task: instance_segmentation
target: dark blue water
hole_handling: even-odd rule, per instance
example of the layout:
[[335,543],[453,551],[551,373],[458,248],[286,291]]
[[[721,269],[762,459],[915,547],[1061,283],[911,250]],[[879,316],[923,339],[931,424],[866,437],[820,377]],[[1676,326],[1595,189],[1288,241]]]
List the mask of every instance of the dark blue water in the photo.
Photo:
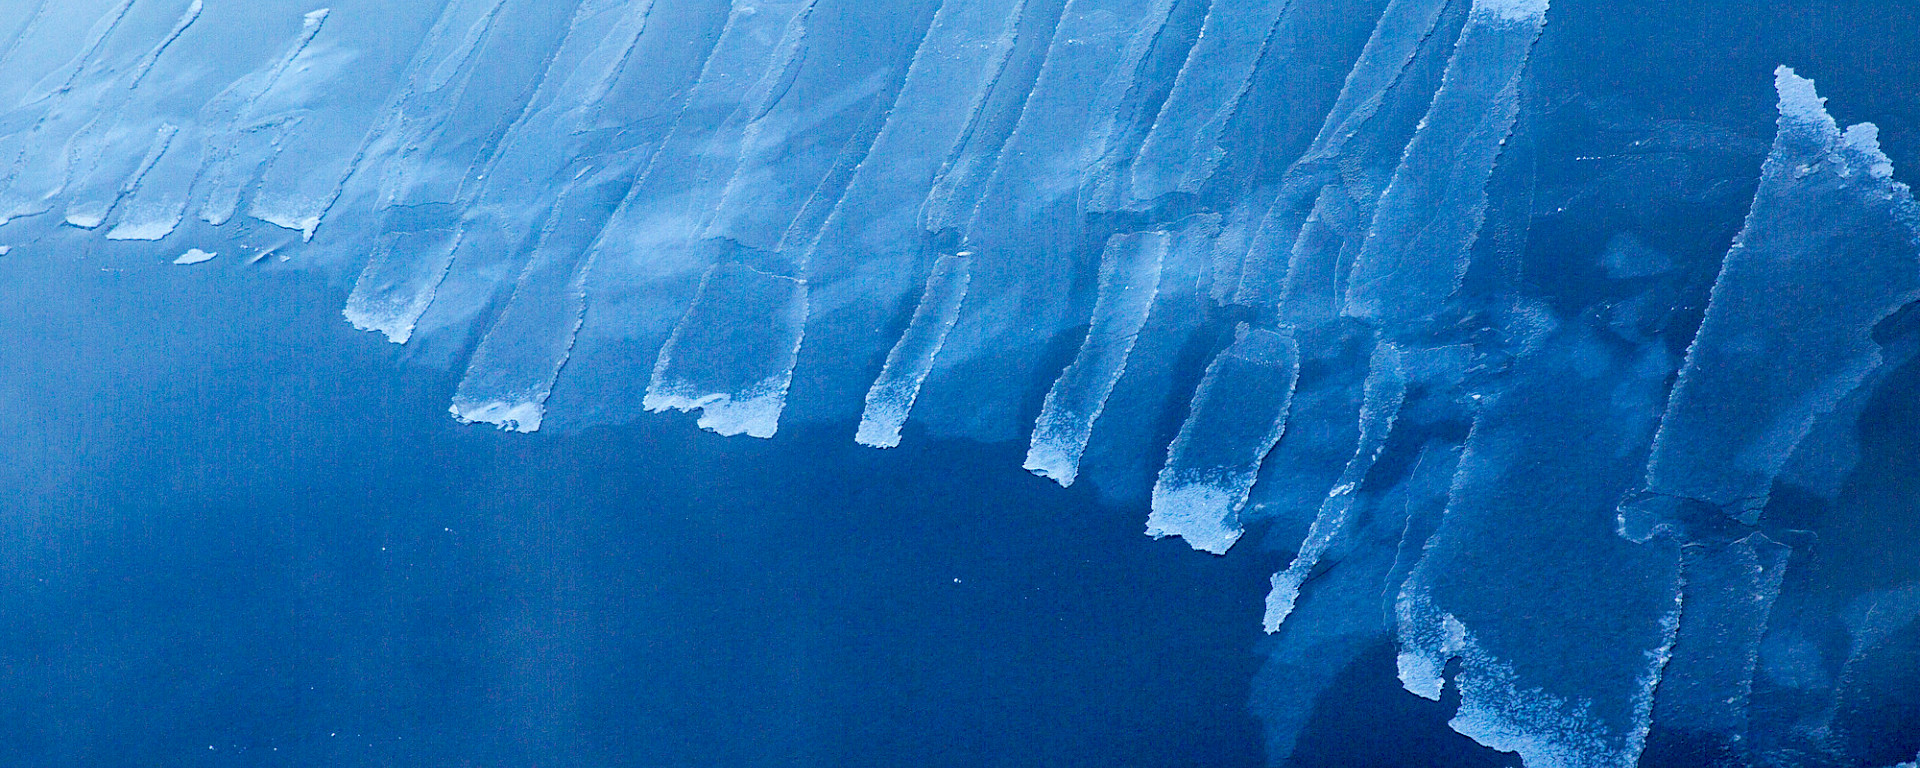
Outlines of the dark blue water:
[[[1261,738],[1245,703],[1258,660],[1259,595],[1273,563],[1212,557],[1140,536],[1142,511],[1110,509],[1018,470],[1021,447],[910,440],[885,453],[852,444],[851,425],[786,427],[774,441],[718,438],[673,417],[569,437],[509,434],[455,423],[443,411],[455,378],[406,366],[387,343],[339,322],[340,288],[229,262],[216,269],[183,269],[89,253],[33,249],[0,260],[0,348],[6,351],[0,431],[0,765],[955,766],[1260,766]],[[1374,744],[1372,765],[1440,746],[1492,755],[1445,729],[1440,708],[1398,692],[1374,657],[1322,716],[1326,741],[1302,747],[1308,763],[1349,765],[1354,743]]]

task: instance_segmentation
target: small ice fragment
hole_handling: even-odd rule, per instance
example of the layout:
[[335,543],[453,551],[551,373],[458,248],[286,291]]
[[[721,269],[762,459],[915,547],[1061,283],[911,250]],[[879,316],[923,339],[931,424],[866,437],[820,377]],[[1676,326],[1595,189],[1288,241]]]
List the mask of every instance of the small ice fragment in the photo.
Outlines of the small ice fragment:
[[177,265],[186,265],[197,264],[212,260],[217,256],[217,253],[209,252],[193,247],[170,263]]

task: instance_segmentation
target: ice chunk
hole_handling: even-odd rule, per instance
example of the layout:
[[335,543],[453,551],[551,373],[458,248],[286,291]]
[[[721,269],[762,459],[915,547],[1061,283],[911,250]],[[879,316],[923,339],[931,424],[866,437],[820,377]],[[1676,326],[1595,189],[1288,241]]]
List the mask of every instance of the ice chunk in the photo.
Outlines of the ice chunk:
[[1545,0],[1476,0],[1457,42],[1443,82],[1375,211],[1372,227],[1356,261],[1350,278],[1345,314],[1401,329],[1438,314],[1464,278],[1467,258],[1486,212],[1488,179],[1519,114],[1521,80],[1533,46],[1545,24]]
[[1407,376],[1401,365],[1399,348],[1383,341],[1373,353],[1359,417],[1360,437],[1358,446],[1322,505],[1301,547],[1287,569],[1273,575],[1263,623],[1268,634],[1276,632],[1294,608],[1301,587],[1334,542],[1349,527],[1354,510],[1356,493],[1383,449],[1406,394]]
[[1842,133],[1809,82],[1783,67],[1776,73],[1780,110],[1777,134],[1744,228],[1729,251],[1670,401],[1647,467],[1647,487],[1652,493],[1704,501],[1749,524],[1755,521],[1787,459],[1820,415],[1830,411],[1883,363],[1882,351],[1871,335],[1875,324],[1920,295],[1920,251],[1916,209],[1908,187],[1887,177],[1888,162],[1867,127]]
[[1154,488],[1146,534],[1158,538],[1178,534],[1196,549],[1223,555],[1242,534],[1239,516],[1264,458],[1283,434],[1298,373],[1299,353],[1294,337],[1279,331],[1242,328],[1235,342],[1214,359],[1194,397],[1189,415],[1172,445]]
[[899,442],[901,429],[911,410],[923,383],[956,320],[966,295],[970,276],[968,259],[955,255],[943,255],[934,265],[919,303],[905,332],[888,354],[883,370],[867,393],[866,404],[855,439],[861,444],[881,448],[896,447]]
[[804,327],[806,312],[806,290],[804,282],[735,264],[719,264],[709,270],[690,309],[661,350],[643,404],[650,411],[701,409],[700,426],[723,435],[745,434],[765,439],[775,435]]
[[1065,486],[1073,484],[1092,429],[1128,362],[1128,358],[1157,295],[1162,265],[1170,241],[1166,233],[1150,232],[1110,237],[1105,250],[1091,326],[1073,363],[1059,376],[1046,398],[1032,434],[1024,468]]
[[204,251],[197,248],[193,248],[174,259],[171,263],[177,265],[186,265],[197,264],[212,260],[216,257],[216,253]]

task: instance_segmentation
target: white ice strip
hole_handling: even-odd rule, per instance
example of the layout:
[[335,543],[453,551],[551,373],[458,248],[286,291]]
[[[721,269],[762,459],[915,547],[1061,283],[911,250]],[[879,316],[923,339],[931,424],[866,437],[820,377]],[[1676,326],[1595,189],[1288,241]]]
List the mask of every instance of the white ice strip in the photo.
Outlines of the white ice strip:
[[1030,229],[1060,203],[1073,199],[1095,161],[1123,128],[1116,124],[1123,101],[1145,56],[1172,9],[1172,0],[1069,0],[1061,15],[1044,62],[1015,126],[995,160],[978,205],[963,227],[968,237],[992,247],[1021,234],[1031,237]]
[[900,433],[934,361],[956,321],[967,293],[970,276],[968,258],[944,254],[934,264],[921,298],[905,331],[888,354],[882,371],[867,393],[864,410],[855,438],[858,443],[877,448],[894,448],[900,443]]
[[206,158],[197,184],[203,184],[207,194],[198,217],[217,226],[226,223],[238,210],[244,193],[254,184],[260,169],[276,151],[287,130],[300,119],[298,113],[312,95],[312,88],[336,73],[343,62],[336,56],[315,57],[307,55],[332,12],[324,7],[305,14],[300,32],[280,57],[263,70],[245,76],[217,97],[202,114],[206,135]]
[[1809,81],[1782,67],[1776,74],[1780,113],[1776,137],[1745,225],[1727,255],[1669,403],[1647,467],[1647,489],[1658,494],[1706,501],[1751,524],[1757,517],[1785,463],[1819,417],[1831,411],[1885,361],[1873,334],[1874,325],[1920,295],[1919,233],[1914,226],[1920,215],[1907,186],[1890,178],[1891,166],[1868,124],[1841,131]]
[[342,313],[356,329],[381,332],[393,343],[404,344],[410,339],[417,321],[432,300],[434,287],[444,275],[458,241],[458,234],[451,229],[431,229],[415,232],[389,232],[377,242],[366,266],[357,279]]
[[1241,271],[1246,261],[1246,255],[1273,198],[1273,191],[1269,189],[1256,189],[1235,199],[1225,218],[1221,231],[1213,243],[1208,270],[1208,288],[1210,296],[1216,304],[1224,305],[1232,303],[1241,281]]
[[1345,314],[1404,331],[1441,311],[1464,277],[1468,255],[1486,212],[1488,179],[1519,114],[1521,83],[1531,51],[1545,24],[1545,2],[1516,3],[1512,0],[1477,0],[1456,44],[1441,86],[1376,208],[1373,223],[1350,276]]
[[156,45],[136,64],[127,86],[129,90],[137,88],[152,71],[162,55],[199,19],[204,9],[204,0],[192,0],[165,37]]
[[1292,336],[1279,331],[1241,328],[1236,341],[1214,359],[1198,388],[1185,423],[1169,448],[1167,461],[1157,476],[1146,533],[1156,538],[1174,535],[1182,537],[1195,549],[1223,555],[1242,534],[1239,515],[1264,459],[1284,431],[1299,364],[1299,351]]
[[[529,113],[529,94],[538,93],[541,100],[551,101],[567,70],[545,60],[514,54],[524,49],[544,49],[579,57],[580,41],[567,35],[573,29],[612,30],[622,26],[578,11],[573,19],[556,19],[534,0],[464,0],[449,3],[419,48],[402,83],[367,136],[349,186],[377,207],[449,203],[476,196],[485,168],[507,133]],[[512,19],[512,35],[505,34],[504,18]]]
[[218,254],[195,248],[187,251],[170,262],[176,265],[188,265],[197,264],[209,261],[215,258]]
[[1380,342],[1372,356],[1359,415],[1360,437],[1358,446],[1320,508],[1301,546],[1288,568],[1272,577],[1263,623],[1267,634],[1275,633],[1294,609],[1302,586],[1334,543],[1350,526],[1358,491],[1385,446],[1407,392],[1408,377],[1402,366],[1400,350],[1389,342]]
[[1732,744],[1744,739],[1748,730],[1748,705],[1761,641],[1782,586],[1791,550],[1757,532],[1730,544],[1704,544],[1687,548],[1683,561],[1684,595],[1675,649],[1656,694],[1653,720],[1663,728],[1714,737],[1720,744]]
[[[207,204],[202,211],[221,224],[236,206],[278,131],[291,116],[285,103],[279,106],[283,113],[276,116],[256,112],[289,69],[294,67],[320,31],[329,12],[321,8],[302,17],[300,29],[268,64],[235,80],[204,105],[149,168],[142,175],[141,182],[117,204],[115,224],[105,237],[116,240],[160,240],[173,232],[181,223],[194,196],[204,194]],[[107,146],[89,148],[88,153],[114,153],[112,142],[123,140],[122,136],[154,128],[133,123],[89,134],[88,142],[108,142]],[[300,88],[286,95],[298,102]],[[172,50],[191,51],[170,45]]]
[[[791,89],[812,83],[790,85],[790,91],[744,127],[741,158],[726,186],[703,236],[710,238],[725,238],[748,247],[768,251],[777,250],[804,207],[819,192],[838,193],[820,188],[829,178],[845,150],[865,154],[867,147],[847,147],[848,140],[858,138],[868,106],[893,83],[890,68],[873,68],[857,80],[824,94],[793,94]],[[841,61],[860,61],[884,57],[872,51],[809,51]],[[801,249],[813,238],[803,235]]]
[[506,0],[461,0],[447,4],[416,50],[394,91],[372,120],[370,130],[358,130],[353,118],[361,111],[350,91],[336,91],[312,106],[316,113],[335,118],[329,123],[304,122],[265,171],[248,210],[250,216],[300,233],[308,241],[350,177],[377,148],[391,153],[394,141],[415,144],[446,120],[466,88],[483,41]]
[[119,200],[133,193],[147,174],[155,166],[170,147],[179,130],[177,126],[164,122],[156,131],[143,158],[116,190],[104,195],[85,189],[76,190],[68,204],[65,219],[68,223],[90,229],[97,227],[104,223]]
[[1294,0],[1264,0],[1242,3],[1215,3],[1209,7],[1202,28],[1132,165],[1132,194],[1136,201],[1150,201],[1171,192],[1194,193],[1212,174],[1226,152],[1220,146],[1221,137],[1248,87],[1272,29],[1295,4]]
[[[1011,49],[1024,0],[952,0],[939,6],[920,41],[882,126],[804,257],[817,298],[821,289],[828,290],[826,308],[896,302],[903,296],[869,296],[860,300],[833,301],[831,283],[857,269],[874,269],[879,261],[916,255],[920,238],[920,212],[942,161],[956,146],[984,101]],[[747,181],[737,172],[728,189],[728,202],[742,211],[719,213],[710,234],[724,234],[761,249],[782,232],[743,219],[749,207],[761,207],[766,194],[747,196]],[[789,115],[782,126],[756,120],[755,154],[766,153],[770,129],[784,137],[805,121],[817,121],[809,115]],[[863,80],[848,94],[832,94],[840,101],[867,88]]]
[[18,0],[12,4],[21,12],[6,14],[0,22],[15,31],[0,52],[0,62],[9,76],[0,80],[0,103],[10,107],[33,104],[27,95],[49,79],[71,75],[74,54],[88,47],[89,34],[114,9],[125,4],[125,0],[37,0],[29,14]]
[[[102,75],[84,88],[85,96],[68,95],[68,103],[57,110],[64,118],[49,115],[36,124],[32,166],[37,182],[15,177],[16,193],[26,192],[46,202],[64,192],[68,197],[66,221],[91,229],[102,225],[119,198],[132,191],[140,178],[151,168],[178,130],[172,123],[155,121],[151,102],[134,100],[136,89],[161,56],[200,16],[203,4],[196,0],[178,18],[166,36],[149,48],[127,75],[114,75],[112,67],[95,66],[88,69]],[[155,131],[161,135],[150,142],[145,156],[127,150]],[[74,130],[74,124],[83,119],[85,123]],[[77,97],[85,103],[71,103]]]
[[1313,165],[1343,154],[1347,143],[1359,135],[1387,103],[1394,88],[1404,80],[1410,66],[1428,40],[1434,36],[1450,0],[1392,0],[1386,8],[1353,68],[1347,76],[1341,90],[1307,153],[1301,158],[1300,165]]
[[1091,432],[1120,377],[1124,374],[1130,354],[1155,302],[1170,237],[1164,232],[1112,235],[1105,248],[1090,328],[1073,362],[1060,375],[1048,393],[1034,428],[1023,468],[1067,486],[1073,485]]
[[806,319],[806,283],[735,264],[715,264],[703,279],[691,308],[661,350],[643,404],[649,411],[701,409],[698,426],[720,434],[770,438],[776,433]]
[[476,348],[452,400],[451,411],[460,421],[490,423],[508,430],[528,432],[539,430],[558,372],[564,364],[582,316],[585,298],[580,280],[585,255],[597,230],[596,219],[603,221],[632,178],[613,172],[575,182],[565,189],[543,229],[505,307]]

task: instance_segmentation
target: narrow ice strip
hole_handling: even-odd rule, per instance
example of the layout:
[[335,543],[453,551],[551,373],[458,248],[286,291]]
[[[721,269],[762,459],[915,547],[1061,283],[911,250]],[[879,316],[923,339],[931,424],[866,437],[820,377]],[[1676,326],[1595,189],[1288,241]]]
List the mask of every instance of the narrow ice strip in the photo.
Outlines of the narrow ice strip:
[[[141,80],[170,46],[200,16],[201,2],[195,0],[163,39],[149,48],[130,73],[122,75],[108,67],[89,66],[82,69],[94,75],[92,82],[72,82],[60,94],[60,105],[41,117],[28,134],[25,152],[19,159],[25,163],[9,179],[13,200],[0,215],[48,210],[63,192],[69,196],[65,218],[68,224],[91,229],[102,225],[115,202],[128,189],[124,184],[127,173],[144,174],[156,157],[151,144],[145,158],[131,150],[132,139],[154,128],[153,120],[141,107],[130,104]],[[172,124],[162,123],[158,127],[171,141]]]
[[1058,378],[1046,396],[1032,435],[1023,468],[1069,487],[1073,483],[1094,424],[1121,376],[1159,290],[1162,264],[1168,250],[1169,236],[1161,232],[1115,235],[1109,239],[1104,252],[1090,328],[1073,362]]
[[1195,549],[1223,555],[1242,534],[1239,517],[1263,460],[1284,431],[1299,365],[1299,352],[1293,337],[1282,332],[1242,327],[1235,342],[1217,356],[1208,369],[1194,397],[1188,417],[1171,446],[1154,488],[1146,533],[1153,538],[1180,535]]
[[[348,184],[377,207],[450,203],[484,188],[485,169],[510,133],[524,127],[533,102],[552,100],[567,71],[544,60],[524,60],[507,54],[524,46],[553,51],[555,61],[577,57],[578,40],[567,33],[585,27],[612,30],[621,25],[601,24],[582,9],[564,23],[535,14],[529,0],[462,0],[448,4],[420,47],[396,91],[365,138]],[[514,35],[503,34],[499,19],[514,17]]]
[[1294,609],[1302,586],[1334,543],[1350,526],[1358,491],[1385,446],[1406,395],[1408,380],[1406,372],[1402,367],[1400,350],[1389,342],[1381,342],[1372,356],[1360,414],[1360,440],[1355,452],[1323,503],[1300,548],[1288,568],[1272,577],[1263,622],[1266,633],[1275,633]]
[[29,105],[53,99],[60,95],[69,93],[82,75],[89,70],[114,32],[124,21],[134,0],[118,0],[92,25],[80,47],[65,64],[44,77],[20,99],[20,104]]
[[718,264],[708,271],[691,308],[661,350],[643,404],[650,411],[701,409],[698,426],[720,434],[770,438],[776,433],[806,318],[806,286],[802,281],[734,264]]
[[192,0],[163,39],[138,61],[128,81],[127,90],[137,89],[151,72],[160,58],[192,25],[198,21],[204,9],[204,0]]
[[1352,270],[1344,314],[1404,332],[1441,312],[1464,278],[1468,255],[1485,215],[1488,180],[1518,116],[1520,87],[1530,54],[1545,22],[1544,1],[1477,0],[1457,41],[1443,82],[1379,202],[1370,232]]
[[[368,125],[349,122],[351,112],[340,104],[330,104],[292,129],[264,170],[247,209],[250,217],[301,233],[303,240],[309,240],[353,173],[369,155],[370,145],[408,114],[435,113],[440,120],[448,119],[452,100],[461,96],[466,82],[455,77],[463,72],[470,75],[479,44],[506,0],[462,0],[444,8],[399,79],[399,87]],[[288,80],[282,87],[325,90],[324,81],[329,75],[310,63],[301,68],[299,81]],[[643,17],[649,2],[636,3]],[[334,122],[315,123],[321,116],[332,117]]]
[[[124,77],[109,63],[117,56],[110,42],[128,14],[131,0],[121,0],[94,22],[78,52],[59,51],[58,56],[72,55],[66,63],[40,81],[3,121],[14,125],[0,128],[0,223],[53,210],[58,200],[94,158],[75,152],[75,142],[99,121],[118,112],[127,92]],[[84,14],[84,5],[71,13]]]
[[1880,150],[1872,125],[1857,125],[1842,133],[1810,82],[1782,66],[1776,73],[1780,112],[1776,137],[1745,225],[1728,252],[1670,401],[1647,466],[1647,489],[1658,495],[1703,500],[1750,524],[1757,518],[1776,478],[1818,418],[1836,408],[1846,396],[1884,364],[1883,352],[1873,336],[1875,325],[1920,295],[1920,235],[1915,226],[1920,217],[1908,186],[1891,179],[1891,164]]
[[1267,0],[1244,3],[1216,3],[1209,7],[1200,32],[1132,166],[1132,193],[1136,201],[1150,201],[1171,192],[1197,193],[1200,184],[1209,179],[1226,152],[1219,146],[1223,133],[1248,88],[1270,33],[1282,16],[1295,5],[1294,0]]
[[1121,131],[1121,111],[1133,79],[1172,6],[1171,0],[1069,0],[1017,125],[1000,152],[980,200],[963,230],[965,246],[982,254],[973,271],[972,299],[959,319],[928,382],[918,418],[935,431],[989,441],[1016,439],[1026,427],[1018,398],[1010,395],[1004,383],[1046,376],[1047,339],[1084,321],[1084,304],[1076,306],[1071,297],[1079,246],[1084,181]]
[[[643,383],[671,386],[672,382],[655,380],[646,368],[687,315],[715,255],[697,238],[710,221],[726,183],[738,165],[746,125],[776,99],[798,65],[813,0],[766,3],[740,0],[731,6],[725,24],[669,129],[648,151],[644,169],[601,233],[586,277],[587,309],[564,380],[556,387],[555,404],[589,423],[619,422],[639,416],[637,405],[679,395]],[[745,407],[746,391],[733,391],[734,404],[707,410],[708,419]],[[787,380],[779,381],[776,403],[783,408]]]
[[1065,0],[1021,0],[1012,8],[995,49],[999,56],[982,62],[990,65],[989,80],[971,102],[960,138],[941,160],[940,171],[925,200],[921,213],[924,230],[934,233],[962,229],[972,217],[999,157],[1018,124],[1060,25]]
[[1345,145],[1363,130],[1388,102],[1390,92],[1407,77],[1408,69],[1433,34],[1450,0],[1392,0],[1388,4],[1364,48],[1346,78],[1333,106],[1301,163],[1311,164],[1344,154]]
[[568,185],[543,229],[504,309],[481,340],[452,399],[451,412],[459,421],[491,423],[509,431],[531,432],[539,429],[558,374],[567,359],[584,310],[583,263],[598,227],[632,179],[628,175],[612,172]]
[[900,434],[934,361],[956,321],[967,293],[970,276],[968,259],[955,255],[943,255],[936,262],[926,282],[925,289],[906,330],[888,354],[882,372],[866,394],[864,411],[854,440],[860,444],[878,448],[896,447],[900,441]]

